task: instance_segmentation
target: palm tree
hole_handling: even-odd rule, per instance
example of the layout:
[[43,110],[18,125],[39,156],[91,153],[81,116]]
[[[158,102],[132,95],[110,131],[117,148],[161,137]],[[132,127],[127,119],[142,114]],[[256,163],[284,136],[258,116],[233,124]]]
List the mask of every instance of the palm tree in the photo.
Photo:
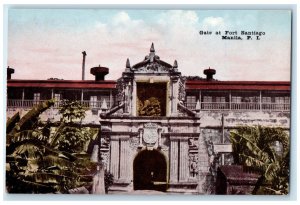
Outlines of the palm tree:
[[[234,160],[236,164],[239,164],[252,167],[261,173],[261,175],[253,191],[253,194],[288,194],[289,186],[289,147],[290,143],[289,136],[285,130],[281,128],[277,128],[258,126],[251,127],[249,126],[243,126],[230,133],[230,136],[233,147]],[[281,149],[278,151],[278,145],[281,145]]]

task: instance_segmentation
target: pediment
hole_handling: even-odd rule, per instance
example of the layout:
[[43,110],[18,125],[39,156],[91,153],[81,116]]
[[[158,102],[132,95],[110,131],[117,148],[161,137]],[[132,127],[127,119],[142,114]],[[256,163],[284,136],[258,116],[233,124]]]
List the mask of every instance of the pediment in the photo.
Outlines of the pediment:
[[147,56],[146,56],[144,61],[141,62],[136,64],[132,67],[132,69],[134,72],[143,73],[167,73],[171,71],[173,71],[173,67],[169,64],[159,59],[159,56],[156,55],[152,57],[151,55]]

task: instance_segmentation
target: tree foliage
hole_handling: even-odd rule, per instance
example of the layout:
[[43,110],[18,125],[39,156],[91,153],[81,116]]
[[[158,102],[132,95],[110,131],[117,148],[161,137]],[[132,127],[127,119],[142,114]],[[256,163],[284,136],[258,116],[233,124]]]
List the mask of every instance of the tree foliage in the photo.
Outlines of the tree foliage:
[[80,122],[84,119],[85,115],[86,108],[84,108],[82,104],[78,101],[76,101],[64,100],[61,105],[59,112],[62,116],[62,121],[66,123],[69,123]]
[[61,130],[58,135],[56,141],[53,145],[56,145],[59,150],[65,151],[73,153],[77,152],[81,152],[85,148],[86,143],[90,141],[92,135],[95,134],[92,129],[85,127],[81,127],[81,122],[85,117],[85,113],[86,109],[82,106],[80,102],[76,101],[70,101],[66,100],[68,101],[64,101],[59,111],[62,116],[61,120],[62,124]]
[[[289,135],[281,128],[277,128],[258,126],[251,127],[249,126],[243,126],[245,127],[240,127],[236,130],[231,132],[230,136],[233,147],[233,152],[235,163],[253,167],[261,173],[261,176],[256,185],[255,189],[253,190],[253,194],[288,194],[289,188],[289,148],[290,144]],[[279,145],[281,145],[279,150],[278,151]]]
[[[70,117],[68,121],[61,120],[61,124],[54,134],[51,134],[51,126],[50,122],[44,123],[38,120],[40,114],[54,104],[54,100],[49,100],[36,106],[21,118],[17,112],[7,123],[6,175],[6,188],[8,193],[68,193],[68,190],[80,186],[91,186],[93,173],[96,171],[96,163],[90,162],[90,156],[84,152],[84,144],[87,143],[91,133],[95,134],[95,130],[84,131],[84,138],[77,143],[76,139],[69,139],[75,136],[64,135],[64,130],[72,129],[70,122],[74,124],[75,116],[79,116],[81,121],[82,115],[76,114]],[[70,143],[69,148],[64,149],[64,142],[68,138]],[[76,128],[73,133],[77,134],[74,138],[78,138],[77,133],[82,133],[81,128]],[[71,113],[76,111],[73,103]],[[64,112],[68,112],[65,108]]]
[[60,139],[58,142],[58,149],[62,151],[65,151],[73,153],[77,152],[81,152],[84,148],[87,142],[89,142],[89,141],[91,137],[91,133],[90,133],[88,128],[82,128],[78,127],[66,126],[63,130],[60,135]]

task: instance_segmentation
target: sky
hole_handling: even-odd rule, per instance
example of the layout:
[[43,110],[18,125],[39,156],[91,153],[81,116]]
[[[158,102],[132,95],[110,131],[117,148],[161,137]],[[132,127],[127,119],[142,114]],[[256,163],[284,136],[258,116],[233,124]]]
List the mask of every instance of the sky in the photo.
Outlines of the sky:
[[[15,69],[12,79],[40,79],[44,80],[52,77],[67,80],[81,80],[82,51],[87,51],[85,76],[87,80],[95,79],[90,73],[90,68],[99,65],[107,67],[111,70],[106,79],[117,80],[125,69],[126,59],[129,58],[131,65],[141,62],[148,53],[152,42],[154,43],[155,50],[160,59],[172,64],[176,58],[178,65],[178,70],[185,76],[199,76],[204,77],[203,70],[210,67],[216,70],[215,78],[219,80],[279,81],[290,81],[291,35],[291,12],[287,10],[132,10],[82,9],[9,9],[8,16],[7,65]],[[241,36],[244,40],[221,40],[226,31],[237,31],[238,35],[243,31],[256,31],[265,33],[259,40],[255,40],[256,36],[252,36],[253,40],[246,40],[246,36]],[[213,35],[200,35],[198,31],[212,31]],[[222,35],[216,35],[215,31],[220,31]]]

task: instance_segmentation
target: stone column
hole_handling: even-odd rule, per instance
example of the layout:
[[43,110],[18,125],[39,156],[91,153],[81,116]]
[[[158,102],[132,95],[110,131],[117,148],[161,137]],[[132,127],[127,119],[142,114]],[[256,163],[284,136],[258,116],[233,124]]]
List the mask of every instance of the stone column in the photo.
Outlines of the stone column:
[[188,139],[186,138],[181,138],[180,141],[180,147],[179,170],[179,180],[180,182],[184,182],[188,181],[189,169],[188,147]]
[[128,110],[129,106],[128,108],[129,104],[129,91],[128,86],[129,88],[128,83],[129,82],[125,82],[127,84],[125,86],[124,99],[125,97],[124,102],[125,104],[124,109],[124,113],[128,113],[129,109]]
[[161,146],[161,138],[162,128],[158,128],[158,141],[157,145],[158,143],[158,148],[162,147]]
[[120,155],[120,179],[125,182],[129,181],[129,169],[131,159],[130,161],[129,157],[130,159],[129,146],[129,137],[123,137],[119,140],[121,140]]
[[142,140],[144,139],[142,139],[143,135],[143,130],[141,127],[139,130],[139,143],[138,148],[144,147],[143,146]]
[[112,135],[111,139],[110,156],[110,170],[113,175],[115,180],[119,179],[119,138],[117,137],[113,137]]
[[128,113],[132,114],[132,85],[130,80],[128,83]]
[[137,99],[137,85],[135,80],[133,80],[132,87],[132,115],[135,116],[137,115],[137,101],[136,103]]
[[[201,134],[199,135],[198,144],[198,192],[201,193],[205,193],[204,185],[206,180],[206,178],[209,172],[209,166],[210,168],[209,162],[207,150],[203,136]],[[200,133],[201,133],[201,129],[200,128]]]
[[178,86],[179,84],[178,79],[175,79],[172,81],[173,85],[173,96],[172,100],[173,108],[172,114],[175,115],[177,114],[177,110],[178,96],[178,92],[179,86]]
[[198,145],[199,147],[198,151],[199,157],[199,169],[201,173],[201,171],[204,172],[208,172],[209,170],[209,166],[210,168],[209,162],[207,148],[205,144],[205,142],[202,136],[200,134],[199,139]]
[[171,109],[170,108],[171,112],[168,114],[172,115],[174,111],[173,96],[174,98],[173,94],[174,95],[173,91],[174,89],[174,84],[172,80],[170,83],[170,89],[169,93],[170,97],[169,99],[171,99],[169,102],[170,107]]
[[171,183],[178,182],[178,140],[175,138],[170,138],[170,170],[170,181]]

